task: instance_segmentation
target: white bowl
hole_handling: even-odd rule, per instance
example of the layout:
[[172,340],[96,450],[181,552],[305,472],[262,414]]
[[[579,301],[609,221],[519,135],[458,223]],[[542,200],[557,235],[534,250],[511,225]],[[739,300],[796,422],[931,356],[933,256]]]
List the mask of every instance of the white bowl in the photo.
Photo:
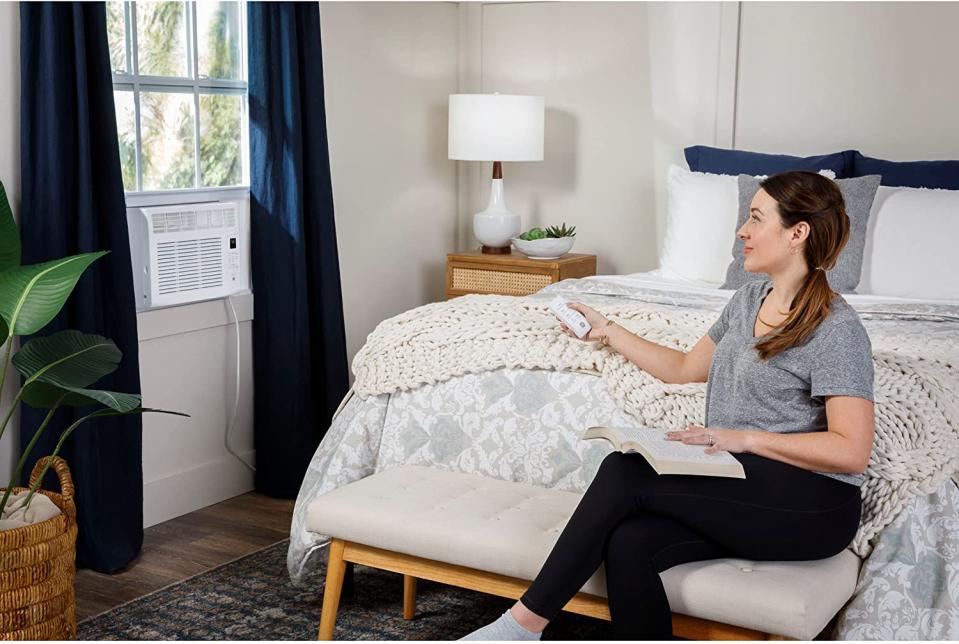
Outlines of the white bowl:
[[534,240],[524,240],[514,237],[511,240],[514,247],[518,250],[532,259],[555,259],[569,252],[575,242],[575,237],[546,238]]

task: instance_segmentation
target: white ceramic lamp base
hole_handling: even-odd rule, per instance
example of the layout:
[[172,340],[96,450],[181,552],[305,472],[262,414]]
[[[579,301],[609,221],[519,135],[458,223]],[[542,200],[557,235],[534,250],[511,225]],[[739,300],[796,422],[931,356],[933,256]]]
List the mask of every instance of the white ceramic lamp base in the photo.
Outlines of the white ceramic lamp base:
[[482,252],[489,254],[505,254],[510,253],[511,239],[521,233],[521,218],[507,209],[505,202],[503,179],[492,179],[489,202],[486,210],[474,214],[474,234],[483,246]]

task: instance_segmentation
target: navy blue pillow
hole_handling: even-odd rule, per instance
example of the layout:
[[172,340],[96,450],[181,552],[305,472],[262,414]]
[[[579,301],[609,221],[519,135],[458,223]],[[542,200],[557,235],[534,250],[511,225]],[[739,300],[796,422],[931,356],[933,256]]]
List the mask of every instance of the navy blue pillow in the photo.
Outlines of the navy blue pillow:
[[837,179],[848,177],[846,171],[849,164],[849,151],[810,157],[800,157],[716,148],[698,145],[685,148],[685,157],[691,171],[731,175],[747,174],[752,175],[769,175],[792,170],[806,170],[816,172],[823,169],[833,170]]
[[937,188],[959,190],[959,160],[897,162],[867,157],[855,150],[852,159],[852,176],[857,177],[874,174],[882,175],[881,185],[897,187],[928,188]]

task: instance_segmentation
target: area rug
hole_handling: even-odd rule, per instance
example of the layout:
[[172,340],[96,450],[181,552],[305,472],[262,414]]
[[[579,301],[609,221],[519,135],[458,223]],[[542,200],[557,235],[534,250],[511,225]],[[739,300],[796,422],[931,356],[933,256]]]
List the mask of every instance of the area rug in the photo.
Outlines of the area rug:
[[[126,603],[79,623],[77,639],[87,640],[316,640],[326,571],[325,563],[317,568],[302,589],[290,584],[286,567],[287,540]],[[417,582],[417,610],[413,620],[402,619],[402,575],[356,564],[353,591],[341,597],[334,635],[335,640],[455,640],[497,618],[514,601],[422,579]],[[564,612],[545,629],[542,640],[594,640],[611,638],[610,625],[605,621]]]

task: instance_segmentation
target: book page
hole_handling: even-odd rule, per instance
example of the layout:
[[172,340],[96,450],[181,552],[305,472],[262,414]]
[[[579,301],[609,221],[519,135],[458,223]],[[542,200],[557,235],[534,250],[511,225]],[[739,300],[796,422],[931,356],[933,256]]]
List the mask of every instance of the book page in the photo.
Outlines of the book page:
[[712,454],[705,453],[706,445],[687,445],[678,440],[670,440],[666,438],[666,430],[642,427],[612,427],[621,437],[624,442],[632,440],[643,445],[654,458],[658,460],[700,463],[739,463],[729,452],[720,450]]

